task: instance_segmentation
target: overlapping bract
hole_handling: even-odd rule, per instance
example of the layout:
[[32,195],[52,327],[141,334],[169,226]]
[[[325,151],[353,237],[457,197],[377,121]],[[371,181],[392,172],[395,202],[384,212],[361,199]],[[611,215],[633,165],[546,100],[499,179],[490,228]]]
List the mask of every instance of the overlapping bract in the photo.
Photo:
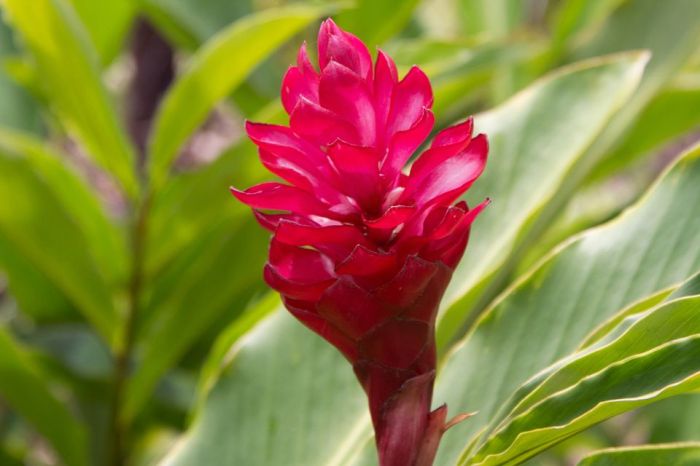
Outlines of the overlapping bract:
[[361,41],[328,20],[322,24],[318,40],[320,73],[310,62],[305,45],[299,50],[297,66],[289,68],[282,85],[282,102],[290,117],[289,127],[247,122],[246,131],[258,148],[263,165],[287,183],[266,182],[243,191],[233,190],[234,196],[254,209],[259,222],[273,233],[269,257],[264,273],[267,283],[281,294],[288,311],[339,349],[351,363],[369,398],[382,465],[430,465],[444,423],[445,409],[430,413],[435,364],[434,324],[437,307],[454,268],[466,248],[471,223],[487,203],[470,210],[464,201],[453,204],[484,170],[488,149],[485,135],[472,136],[472,119],[441,131],[405,174],[401,171],[433,129],[432,92],[428,77],[415,66],[400,81],[394,62],[380,50],[374,65],[369,50]]

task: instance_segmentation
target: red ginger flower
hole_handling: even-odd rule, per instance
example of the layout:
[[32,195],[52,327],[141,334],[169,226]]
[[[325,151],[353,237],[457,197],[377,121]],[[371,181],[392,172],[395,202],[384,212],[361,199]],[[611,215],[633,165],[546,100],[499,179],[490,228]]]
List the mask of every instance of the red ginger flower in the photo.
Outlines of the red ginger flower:
[[430,411],[436,361],[434,326],[439,301],[467,244],[471,224],[486,202],[469,211],[464,201],[451,205],[483,172],[489,146],[485,135],[472,136],[472,119],[439,132],[428,149],[413,163],[407,176],[401,170],[433,128],[432,89],[426,75],[415,66],[399,81],[394,62],[380,50],[374,65],[367,47],[356,37],[342,30],[330,19],[323,23],[318,36],[319,74],[311,63],[304,44],[299,51],[297,66],[289,68],[282,83],[282,102],[290,117],[289,127],[247,122],[246,131],[258,148],[263,165],[290,184],[267,182],[232,194],[254,209],[258,221],[273,233],[268,262],[263,273],[268,284],[280,293],[289,312],[336,347],[349,360],[368,397],[381,466],[430,466],[445,426],[446,406]]

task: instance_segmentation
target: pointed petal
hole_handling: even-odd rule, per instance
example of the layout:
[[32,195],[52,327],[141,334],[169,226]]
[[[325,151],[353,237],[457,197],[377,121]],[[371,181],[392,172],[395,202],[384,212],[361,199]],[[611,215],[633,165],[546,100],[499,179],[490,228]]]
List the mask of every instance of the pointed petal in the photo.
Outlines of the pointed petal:
[[327,148],[328,156],[339,173],[339,185],[344,193],[356,199],[361,206],[372,207],[378,208],[381,202],[378,155],[373,148],[354,145],[340,141],[336,141]]
[[419,206],[441,202],[450,202],[468,189],[471,184],[478,178],[483,171],[488,153],[488,144],[485,135],[479,135],[473,139],[465,149],[455,154],[450,150],[431,155],[427,160],[413,165],[402,199],[406,201],[412,201]]
[[434,117],[432,112],[427,109],[423,109],[422,115],[415,125],[408,129],[394,134],[390,141],[386,157],[382,164],[381,173],[389,180],[394,184],[397,177],[407,162],[414,153],[426,139],[432,130],[434,123]]
[[419,119],[423,116],[424,109],[432,106],[433,98],[431,86],[427,76],[419,68],[414,66],[398,84],[395,89],[392,99],[392,104],[387,127],[387,138],[399,131],[404,131],[414,126]]
[[275,239],[282,243],[297,246],[312,246],[330,257],[336,262],[340,262],[346,259],[356,245],[360,244],[369,247],[370,243],[364,235],[355,226],[343,224],[326,226],[306,225],[296,222],[281,220],[275,232]]
[[450,217],[445,220],[446,225],[439,227],[436,231],[423,248],[421,252],[421,256],[429,260],[440,260],[449,267],[454,267],[461,258],[467,245],[471,225],[475,219],[486,207],[490,203],[490,199],[487,199],[474,208],[463,213],[455,222]]
[[335,279],[331,260],[319,252],[314,250],[285,245],[273,239],[271,243],[269,261],[264,270],[264,278],[271,287],[284,295],[295,299],[308,300],[312,301],[318,299],[328,286],[332,284]]
[[257,209],[253,209],[254,216],[260,225],[264,228],[274,233],[274,232],[282,219],[288,219],[292,217],[292,215],[287,213],[283,214],[273,214],[265,213]]
[[384,212],[382,216],[376,219],[365,219],[364,221],[368,227],[375,229],[393,229],[405,222],[412,216],[416,209],[414,206],[398,205],[394,205]]
[[256,185],[244,191],[238,190],[232,187],[231,191],[234,196],[242,202],[255,209],[263,209],[289,211],[302,214],[313,214],[324,215],[327,211],[327,206],[320,202],[317,197],[310,193],[301,189],[291,186],[273,182],[268,182]]
[[376,119],[376,123],[378,136],[383,136],[377,143],[382,146],[387,142],[383,138],[387,120],[391,106],[391,102],[394,90],[398,82],[398,75],[396,66],[392,59],[379,49],[375,66],[374,93],[374,100]]
[[297,66],[302,74],[306,77],[314,77],[318,78],[318,73],[311,62],[308,55],[306,40],[301,45],[297,57]]
[[371,91],[368,87],[367,82],[347,67],[335,61],[331,61],[324,69],[320,79],[319,88],[319,101],[321,106],[330,110],[352,125],[359,136],[359,144],[365,146],[374,145],[376,138],[376,125],[373,101]]
[[296,106],[302,96],[312,102],[318,102],[319,98],[319,80],[317,76],[308,76],[303,74],[298,67],[290,67],[283,78],[281,89],[281,100],[286,111],[289,115]]
[[469,118],[461,123],[454,125],[443,130],[438,133],[433,140],[431,147],[449,146],[455,144],[467,144],[471,138],[473,130],[473,118]]
[[338,115],[302,97],[297,105],[290,115],[290,126],[293,131],[299,135],[320,146],[326,146],[338,139],[341,139],[350,143],[357,143],[359,138],[355,129]]
[[295,164],[303,166],[306,170],[326,177],[331,171],[327,163],[325,154],[316,146],[301,138],[288,127],[284,126],[246,121],[245,128],[249,137],[257,146],[281,157],[293,160]]
[[372,70],[372,62],[370,53],[366,46],[355,36],[347,32],[342,31],[330,18],[322,23],[319,33],[318,40],[319,62],[322,72],[332,60],[339,62],[352,70],[365,80],[370,79]]

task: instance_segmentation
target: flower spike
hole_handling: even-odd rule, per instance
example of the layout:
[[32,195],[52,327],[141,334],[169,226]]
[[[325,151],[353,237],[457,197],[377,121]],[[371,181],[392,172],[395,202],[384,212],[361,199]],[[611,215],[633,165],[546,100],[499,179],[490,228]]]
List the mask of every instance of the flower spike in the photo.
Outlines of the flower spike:
[[446,422],[446,405],[430,411],[436,366],[435,322],[438,306],[452,274],[467,245],[471,224],[489,200],[472,209],[458,199],[483,172],[489,151],[486,135],[473,135],[472,119],[441,131],[405,174],[405,165],[430,134],[435,121],[432,113],[433,93],[427,76],[415,66],[400,80],[393,60],[380,50],[374,64],[368,49],[360,40],[328,19],[321,26],[318,39],[319,70],[309,60],[305,44],[301,46],[296,64],[285,73],[281,91],[283,105],[290,117],[289,127],[247,122],[247,135],[258,146],[262,164],[287,183],[269,182],[231,193],[251,207],[262,226],[273,232],[269,260],[263,273],[267,283],[281,294],[286,307],[297,319],[335,346],[349,361],[368,398],[381,466],[431,466],[444,431],[467,414]]

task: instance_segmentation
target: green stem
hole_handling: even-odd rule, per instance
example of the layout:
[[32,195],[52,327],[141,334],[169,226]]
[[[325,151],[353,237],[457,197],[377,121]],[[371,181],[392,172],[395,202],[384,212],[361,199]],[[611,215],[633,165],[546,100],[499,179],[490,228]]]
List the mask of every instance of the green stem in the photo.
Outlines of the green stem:
[[127,463],[128,453],[126,445],[129,428],[129,421],[122,416],[129,373],[129,365],[133,352],[144,274],[144,257],[151,197],[147,194],[137,209],[131,232],[131,240],[132,260],[128,294],[128,303],[123,332],[117,350],[115,358],[114,385],[112,397],[110,420],[110,443],[108,464],[112,466],[123,466]]

